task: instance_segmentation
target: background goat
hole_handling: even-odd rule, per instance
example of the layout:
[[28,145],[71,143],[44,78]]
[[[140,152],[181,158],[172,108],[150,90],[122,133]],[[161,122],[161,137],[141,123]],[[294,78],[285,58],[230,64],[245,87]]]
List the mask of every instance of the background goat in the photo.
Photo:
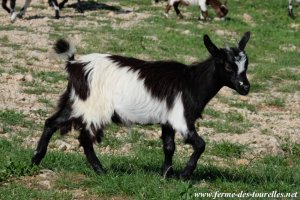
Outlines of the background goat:
[[[7,12],[11,14],[11,21],[13,22],[15,21],[17,17],[22,18],[24,15],[31,2],[31,0],[26,0],[23,7],[21,8],[19,13],[17,14],[14,12],[16,0],[10,0],[10,10],[7,6],[7,0],[3,0],[2,2],[2,6]],[[55,18],[58,19],[60,18],[60,11],[68,1],[69,0],[64,0],[60,3],[58,4],[57,0],[49,0],[49,5],[54,7],[55,11]],[[77,6],[76,10],[81,13],[83,13],[83,10],[81,6],[80,0],[77,0]]]
[[187,179],[196,167],[198,159],[205,149],[205,142],[198,134],[194,125],[206,105],[210,100],[224,85],[236,90],[240,95],[247,95],[250,87],[246,74],[248,62],[244,49],[250,37],[250,32],[246,32],[236,47],[220,49],[215,46],[207,35],[204,36],[204,43],[211,56],[203,62],[196,63],[189,66],[173,61],[158,61],[152,62],[121,56],[105,54],[91,54],[83,56],[77,60],[74,59],[75,49],[67,42],[59,39],[54,48],[57,54],[67,61],[66,68],[68,75],[68,85],[65,93],[61,96],[57,112],[45,121],[44,130],[32,159],[32,164],[39,164],[45,155],[49,141],[55,131],[60,129],[62,135],[71,130],[71,126],[80,131],[79,140],[88,161],[96,172],[102,173],[104,170],[93,149],[93,142],[100,142],[106,125],[112,122],[128,124],[136,123],[141,124],[161,124],[163,147],[165,158],[162,173],[166,176],[173,175],[172,160],[175,149],[174,137],[176,131],[181,133],[186,143],[190,144],[194,150],[180,176]]
[[228,12],[228,9],[226,5],[227,3],[222,4],[217,0],[169,0],[167,5],[165,9],[165,14],[167,17],[170,10],[172,7],[173,6],[176,13],[180,18],[183,18],[183,16],[178,8],[180,4],[188,6],[189,5],[195,5],[200,7],[200,14],[199,19],[202,20],[207,20],[208,16],[208,14],[207,5],[211,5],[214,10],[219,18],[222,18],[226,16]]

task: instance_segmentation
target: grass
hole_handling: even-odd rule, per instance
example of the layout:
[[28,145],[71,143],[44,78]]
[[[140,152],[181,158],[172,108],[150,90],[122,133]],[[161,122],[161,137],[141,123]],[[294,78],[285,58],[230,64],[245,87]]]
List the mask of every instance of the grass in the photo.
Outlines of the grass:
[[217,156],[221,157],[225,157],[226,158],[231,157],[240,158],[242,154],[246,151],[246,146],[238,144],[230,143],[231,142],[222,141],[222,142],[214,144],[212,144],[212,148],[210,153]]
[[231,111],[227,113],[212,111],[212,109],[206,109],[204,113],[204,117],[206,113],[212,117],[207,120],[205,119],[199,122],[199,126],[204,126],[208,128],[213,128],[216,132],[225,133],[223,132],[230,133],[236,133],[238,134],[246,132],[252,125],[250,121],[244,116],[241,114],[237,112]]
[[6,133],[12,131],[12,127],[18,126],[21,127],[30,128],[33,126],[32,122],[24,118],[26,117],[22,114],[22,113],[11,110],[2,110],[4,111],[0,111],[0,126],[2,126],[3,132]]
[[271,106],[277,107],[280,108],[284,108],[285,106],[285,100],[283,98],[273,97],[275,98],[270,98],[265,101],[266,105]]
[[[48,199],[49,197],[63,199],[72,199],[72,191],[84,191],[85,195],[91,198],[96,197],[110,198],[119,197],[123,199],[131,198],[140,199],[174,199],[190,197],[196,192],[222,191],[227,192],[253,191],[262,192],[277,190],[281,192],[286,192],[299,191],[300,180],[299,159],[294,159],[295,155],[284,156],[267,156],[262,159],[257,160],[249,166],[222,167],[206,163],[203,158],[191,180],[187,181],[182,181],[176,178],[168,179],[164,179],[159,175],[160,171],[160,165],[163,159],[161,150],[149,150],[140,146],[134,152],[134,154],[129,156],[118,156],[104,155],[100,156],[103,163],[108,170],[107,174],[103,175],[96,175],[86,162],[83,154],[75,153],[68,153],[53,151],[49,152],[41,164],[41,168],[47,168],[54,171],[57,177],[55,180],[49,179],[55,185],[51,190],[44,189],[39,186],[38,180],[30,180],[36,184],[35,188],[29,188],[21,183],[20,181],[0,186],[0,193],[2,198],[7,199],[24,199],[26,195],[33,198]],[[0,168],[1,180],[16,178],[36,174],[40,168],[30,168],[28,163],[33,150],[24,149],[20,148],[14,141],[10,142],[0,139],[0,153],[6,155],[1,157]],[[229,154],[224,157],[240,155],[244,148],[239,146],[222,143],[213,151],[221,152],[229,150]],[[181,159],[175,156],[174,168],[176,172],[182,168],[184,163]],[[200,184],[199,180],[205,181],[205,184]],[[27,184],[31,183],[29,179]],[[293,160],[292,164],[289,160]]]
[[[40,124],[36,124],[23,114],[14,110],[1,110],[0,115],[0,124],[4,130],[0,137],[0,195],[0,199],[75,199],[83,195],[85,199],[193,199],[194,192],[254,192],[300,192],[300,150],[299,143],[289,142],[282,144],[283,155],[264,155],[260,158],[252,160],[248,165],[237,165],[233,161],[228,166],[208,160],[210,156],[229,161],[241,158],[250,151],[247,146],[230,142],[207,143],[207,148],[191,180],[183,181],[177,178],[165,179],[160,175],[163,156],[160,139],[146,138],[141,129],[157,131],[159,126],[136,126],[128,133],[116,138],[115,134],[121,128],[114,124],[106,128],[104,141],[99,146],[95,146],[98,156],[107,170],[107,175],[96,175],[87,162],[82,152],[62,152],[51,148],[39,167],[30,168],[30,160],[34,149],[24,147],[24,138],[34,135],[36,131],[41,132],[42,128]],[[246,49],[250,61],[249,71],[251,86],[251,93],[264,93],[267,97],[263,105],[282,110],[286,107],[285,97],[274,97],[272,91],[282,92],[285,96],[299,92],[299,50],[289,51],[282,48],[294,45],[296,49],[300,47],[299,30],[299,17],[293,22],[287,16],[286,10],[287,2],[277,0],[271,3],[267,1],[233,1],[229,2],[229,20],[204,23],[197,21],[199,11],[197,7],[182,8],[185,20],[177,20],[173,11],[168,19],[162,17],[164,3],[160,6],[152,6],[151,0],[123,0],[114,2],[120,8],[132,8],[135,12],[124,14],[105,9],[86,11],[84,16],[62,10],[62,20],[48,20],[49,30],[49,44],[60,38],[71,38],[80,35],[77,46],[78,54],[97,52],[125,55],[150,60],[176,60],[187,64],[206,59],[209,55],[203,44],[203,35],[208,34],[218,47],[223,47],[225,42],[234,47],[244,32],[250,30],[252,34]],[[62,92],[60,85],[66,83],[67,77],[61,69],[57,70],[43,68],[35,70],[26,66],[33,66],[36,61],[27,57],[26,53],[21,51],[16,54],[16,58],[25,60],[26,65],[12,63],[7,57],[0,58],[0,73],[8,71],[11,75],[18,73],[31,73],[35,81],[22,83],[24,94],[35,95],[43,107],[32,112],[44,120],[55,105],[55,99],[50,99],[44,94],[58,94]],[[260,111],[259,106],[246,100],[242,100],[234,93],[229,97],[218,96],[217,100],[231,109],[227,112],[218,110],[209,105],[203,113],[204,119],[198,125],[213,129],[213,133],[231,133],[242,134],[253,128],[253,124],[248,118],[248,113],[255,115]],[[184,151],[178,148],[174,156],[174,169],[177,174],[182,170],[189,156],[190,149]],[[31,47],[16,45],[6,36],[0,36],[0,46],[12,47],[14,51],[21,49],[38,50],[45,54],[49,47]],[[48,169],[53,171],[55,178],[48,177],[53,187],[47,189],[42,186],[38,177],[41,169]],[[8,24],[0,25],[0,31],[18,31],[35,32],[35,28]],[[115,154],[101,152],[100,147],[107,147],[121,153]],[[246,21],[243,14],[251,15],[253,24]],[[9,132],[17,133],[18,137],[6,138]],[[122,152],[122,147],[126,144],[131,144],[127,152]],[[112,0],[102,0],[98,2],[111,5]],[[270,135],[270,130],[262,128],[261,132]],[[36,5],[33,9],[44,9],[44,6]],[[210,15],[215,16],[211,8],[209,8]],[[23,131],[19,131],[16,127],[22,127]],[[27,19],[34,23],[36,19]],[[224,35],[220,35],[220,31],[224,31]],[[11,68],[6,69],[2,64]],[[53,140],[60,137],[56,135]],[[185,145],[179,142],[179,146]]]

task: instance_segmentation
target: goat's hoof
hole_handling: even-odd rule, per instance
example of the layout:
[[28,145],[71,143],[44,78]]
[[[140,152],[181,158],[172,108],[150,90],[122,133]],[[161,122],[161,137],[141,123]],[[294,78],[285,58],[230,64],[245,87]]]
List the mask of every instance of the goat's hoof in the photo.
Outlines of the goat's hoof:
[[56,10],[55,13],[55,19],[59,19],[60,18],[59,11]]
[[20,14],[20,13],[16,16],[20,19],[24,18],[23,17],[23,14]]
[[31,162],[31,166],[38,165],[39,165],[42,159],[38,154],[37,154],[33,156]]
[[289,13],[289,17],[294,20],[295,18],[295,16],[293,14]]
[[169,14],[167,13],[163,13],[163,14],[167,19],[169,16]]
[[11,15],[11,23],[14,23],[15,22],[17,18],[17,15],[14,11]]
[[106,174],[106,170],[102,167],[98,166],[94,166],[96,167],[93,167],[94,171],[99,175],[104,174]]
[[184,16],[181,14],[179,14],[178,17],[180,19],[184,19]]
[[169,167],[164,169],[163,168],[162,175],[164,178],[170,178],[174,176],[174,172],[172,166]]
[[179,175],[179,178],[182,180],[186,180],[190,179],[191,173],[183,171],[183,173],[182,171]]

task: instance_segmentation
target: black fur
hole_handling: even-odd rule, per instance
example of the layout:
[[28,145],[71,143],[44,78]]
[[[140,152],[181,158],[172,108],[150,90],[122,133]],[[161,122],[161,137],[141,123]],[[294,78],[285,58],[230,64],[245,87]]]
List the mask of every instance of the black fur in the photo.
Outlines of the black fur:
[[74,88],[75,92],[79,97],[82,100],[86,100],[88,97],[90,93],[89,84],[87,78],[90,72],[85,72],[84,67],[89,63],[80,63],[76,62],[74,63],[68,62],[66,68],[69,75],[68,80],[69,78],[69,83],[72,88]]
[[16,0],[10,0],[10,8],[6,7],[8,6],[6,5],[8,0],[2,0],[2,8],[8,12],[10,14],[12,14],[14,12]]
[[70,45],[67,41],[63,39],[58,39],[53,48],[57,54],[61,54],[66,52],[70,49]]

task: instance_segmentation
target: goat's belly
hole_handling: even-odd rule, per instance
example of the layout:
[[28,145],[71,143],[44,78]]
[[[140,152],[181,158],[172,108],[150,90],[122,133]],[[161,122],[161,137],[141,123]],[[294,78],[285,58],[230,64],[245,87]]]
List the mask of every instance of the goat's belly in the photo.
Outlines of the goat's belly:
[[202,1],[200,0],[184,0],[184,2],[188,5],[195,5],[199,6],[199,1]]
[[167,119],[168,110],[165,101],[160,101],[154,98],[148,93],[145,91],[132,91],[128,90],[126,95],[116,95],[114,99],[114,106],[116,114],[120,117],[123,122],[129,124],[134,123],[143,124],[147,124],[166,123]]

